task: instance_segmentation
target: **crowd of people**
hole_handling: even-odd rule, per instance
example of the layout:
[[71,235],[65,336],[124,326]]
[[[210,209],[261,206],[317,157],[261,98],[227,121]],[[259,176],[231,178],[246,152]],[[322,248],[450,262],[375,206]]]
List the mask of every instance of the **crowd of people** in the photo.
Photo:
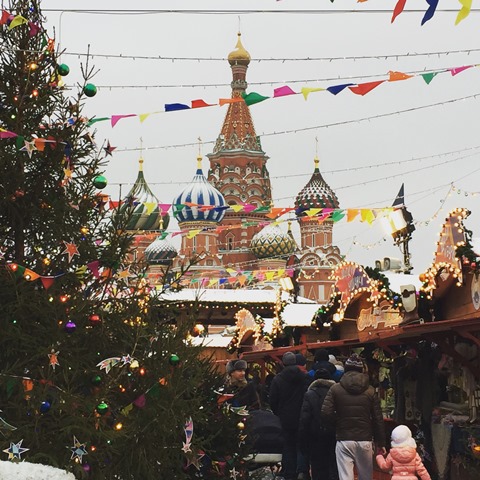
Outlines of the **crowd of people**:
[[[282,356],[282,369],[261,388],[258,382],[246,378],[247,363],[243,360],[232,360],[227,365],[226,391],[231,395],[228,401],[234,406],[243,406],[252,413],[259,410],[267,413],[263,416],[252,415],[252,424],[261,419],[262,425],[273,423],[269,426],[270,438],[273,424],[278,425],[278,441],[256,442],[257,450],[259,445],[271,450],[281,448],[282,458],[278,480],[372,480],[375,454],[378,466],[384,470],[393,472],[393,479],[414,480],[419,475],[422,480],[431,480],[416,451],[415,442],[408,427],[401,425],[392,431],[391,449],[387,457],[384,423],[379,400],[375,390],[370,384],[366,364],[359,355],[353,354],[342,363],[323,348],[316,351],[312,368],[307,370],[305,356],[288,351]],[[255,434],[262,438],[262,432],[260,427]]]

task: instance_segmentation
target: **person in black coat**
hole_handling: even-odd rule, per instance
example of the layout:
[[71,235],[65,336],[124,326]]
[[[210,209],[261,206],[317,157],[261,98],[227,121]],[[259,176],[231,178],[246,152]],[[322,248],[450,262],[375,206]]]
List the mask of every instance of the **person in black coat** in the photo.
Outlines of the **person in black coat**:
[[325,349],[318,349],[315,353],[314,359],[314,363],[311,370],[308,372],[311,377],[313,377],[316,371],[321,368],[326,369],[332,376],[336,373],[336,368],[334,364],[329,361],[329,352]]
[[257,383],[253,381],[247,381],[246,376],[247,363],[243,359],[229,361],[226,366],[227,378],[223,393],[224,393],[227,398],[226,402],[230,404],[234,407],[244,407],[248,410],[257,409],[261,406]]
[[336,465],[335,448],[336,443],[334,426],[325,422],[321,417],[321,411],[324,400],[330,388],[335,382],[327,369],[320,368],[315,373],[313,382],[305,394],[300,416],[299,430],[298,433],[300,448],[310,457],[311,475],[312,480],[338,480],[338,473]]
[[284,447],[282,457],[282,474],[286,480],[297,480],[297,478],[308,478],[308,469],[304,464],[303,457],[298,446],[298,437],[297,439],[300,415],[304,395],[311,380],[307,373],[300,370],[296,363],[296,358],[294,352],[287,352],[281,357],[285,368],[273,379],[270,389],[270,405],[274,414],[278,416],[281,423],[284,441]]

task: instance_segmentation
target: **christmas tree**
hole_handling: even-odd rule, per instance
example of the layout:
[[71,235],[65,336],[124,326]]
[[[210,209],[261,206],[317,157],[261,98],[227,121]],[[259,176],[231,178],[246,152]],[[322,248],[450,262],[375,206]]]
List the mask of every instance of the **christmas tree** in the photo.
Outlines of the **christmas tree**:
[[88,64],[80,67],[83,81],[74,87],[64,86],[70,67],[59,62],[55,39],[47,34],[38,0],[20,0],[11,2],[2,12],[0,27],[0,281],[0,446],[6,460],[35,462],[62,468],[74,473],[77,478],[133,480],[227,477],[238,470],[243,454],[239,445],[243,413],[217,407],[216,394],[223,380],[208,360],[199,358],[200,348],[192,346],[187,337],[197,319],[177,325],[175,307],[163,303],[144,275],[144,266],[133,262],[132,239],[125,231],[136,200],[130,198],[131,208],[108,209],[101,190],[107,182],[103,174],[111,147],[97,148],[89,120],[81,115],[87,100],[97,92],[91,81],[93,70]]

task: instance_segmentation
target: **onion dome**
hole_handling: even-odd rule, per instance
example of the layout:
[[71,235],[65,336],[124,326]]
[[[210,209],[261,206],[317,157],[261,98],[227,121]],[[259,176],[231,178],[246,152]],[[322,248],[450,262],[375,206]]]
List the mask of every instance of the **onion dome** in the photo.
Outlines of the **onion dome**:
[[[177,196],[173,199],[173,209],[174,215],[179,223],[186,222],[212,222],[219,223],[223,218],[227,207],[223,195],[214,187],[210,184],[204,175],[201,166],[202,159],[200,155],[197,159],[198,164],[196,173],[191,183]],[[197,204],[201,207],[193,206],[181,206],[187,203]]]
[[151,265],[163,265],[170,264],[172,260],[176,257],[178,253],[176,249],[169,241],[165,239],[160,235],[145,249],[144,253],[146,261]]
[[266,258],[287,256],[292,254],[295,250],[295,242],[289,234],[282,231],[278,225],[274,224],[270,224],[265,227],[252,238],[250,248],[255,256],[260,259]]
[[339,203],[335,194],[328,184],[326,183],[321,174],[319,168],[319,160],[316,156],[314,160],[315,166],[314,172],[309,181],[299,193],[296,198],[295,203],[297,214],[312,208],[330,208],[334,209],[339,208]]
[[245,49],[242,44],[241,39],[241,34],[242,33],[238,32],[238,38],[235,50],[231,52],[228,56],[228,62],[232,65],[244,65],[248,66],[251,58],[249,53]]
[[[144,177],[143,168],[143,159],[139,159],[139,170],[137,178],[132,188],[123,200],[122,205],[121,212],[130,212],[129,208],[133,207],[133,212],[126,227],[127,230],[150,230],[152,231],[164,229],[168,227],[170,216],[166,213],[162,214],[159,204],[159,200],[150,189]],[[159,223],[163,223],[162,227]]]

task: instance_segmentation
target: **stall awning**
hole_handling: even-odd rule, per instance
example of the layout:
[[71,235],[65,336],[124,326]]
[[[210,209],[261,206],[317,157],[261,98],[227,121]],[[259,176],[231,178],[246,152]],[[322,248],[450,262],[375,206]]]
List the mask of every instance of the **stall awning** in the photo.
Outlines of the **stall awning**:
[[266,351],[255,351],[243,353],[241,357],[248,362],[268,361],[269,360],[280,361],[284,353],[288,351],[301,352],[312,351],[322,348],[341,348],[349,349],[372,343],[384,348],[391,346],[403,344],[414,344],[424,340],[432,341],[439,345],[442,351],[453,358],[466,367],[478,378],[480,378],[480,370],[467,359],[461,356],[454,348],[455,342],[454,336],[458,335],[474,343],[480,348],[480,338],[476,336],[480,331],[480,317],[472,319],[461,319],[432,322],[421,324],[413,324],[396,327],[394,331],[381,331],[366,341],[361,342],[358,338],[353,338],[334,341],[328,341],[308,343],[295,346],[278,348]]

